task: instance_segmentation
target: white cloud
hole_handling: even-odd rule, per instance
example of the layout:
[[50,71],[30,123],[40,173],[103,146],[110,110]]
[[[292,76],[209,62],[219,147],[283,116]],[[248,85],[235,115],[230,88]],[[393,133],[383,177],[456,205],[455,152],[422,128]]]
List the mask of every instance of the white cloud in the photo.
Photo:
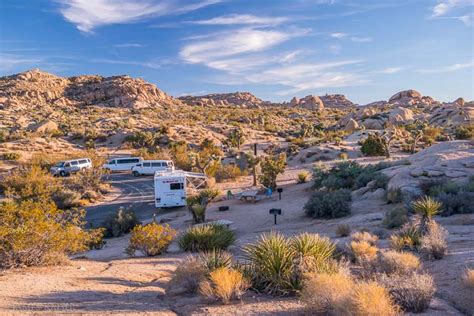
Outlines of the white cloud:
[[114,45],[115,47],[122,48],[139,48],[147,46],[142,44],[136,43],[121,43],[123,44],[118,44]]
[[293,37],[302,35],[305,31],[293,32],[285,32],[270,30],[260,30],[244,28],[229,32],[212,34],[184,46],[180,51],[180,55],[183,60],[189,63],[201,63],[216,69],[228,68],[228,66],[222,66],[224,62],[229,61],[229,57],[231,57],[242,54],[260,52],[266,50],[284,42]]
[[426,74],[445,73],[452,72],[464,69],[471,68],[474,66],[474,62],[469,62],[467,63],[459,63],[447,66],[439,67],[438,68],[420,69],[416,70],[420,73]]
[[354,36],[350,38],[352,40],[350,41],[362,43],[365,42],[372,42],[373,40],[373,38],[371,37],[360,37]]
[[392,74],[400,72],[403,68],[401,67],[389,67],[387,68],[386,68],[380,71],[380,73],[387,74]]
[[26,57],[10,54],[6,54],[0,53],[0,71],[10,71],[16,69],[16,67],[22,67],[31,68],[37,65],[41,64],[45,62],[44,59],[40,58],[32,58]]
[[174,63],[172,60],[166,59],[153,60],[143,61],[128,60],[122,59],[110,59],[101,58],[97,59],[93,59],[89,61],[95,63],[125,65],[138,66],[153,69],[159,69],[166,65],[169,65]]
[[432,8],[432,17],[440,17],[445,15],[451,11],[455,9],[468,6],[472,6],[474,4],[473,0],[441,0],[437,5]]
[[188,23],[203,25],[277,25],[283,23],[289,19],[285,17],[268,17],[251,15],[243,14],[231,14],[213,18],[206,20],[192,21]]
[[174,14],[180,14],[199,9],[206,6],[217,3],[223,0],[205,0],[193,2],[186,4],[178,0],[56,0],[60,5],[60,12],[66,20],[76,25],[79,30],[83,32],[91,32],[96,28],[104,25],[130,23],[140,21],[155,16],[160,16]]
[[348,36],[348,34],[340,32],[334,32],[336,33],[331,33],[330,36],[334,38],[340,39],[344,38]]

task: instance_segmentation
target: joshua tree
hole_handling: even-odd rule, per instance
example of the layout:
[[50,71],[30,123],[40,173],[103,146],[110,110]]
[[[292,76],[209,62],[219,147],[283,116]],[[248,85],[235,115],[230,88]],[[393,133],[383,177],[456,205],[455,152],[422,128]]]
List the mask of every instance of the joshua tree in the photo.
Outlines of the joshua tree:
[[414,124],[410,125],[407,129],[411,135],[412,141],[411,152],[412,154],[416,153],[416,150],[418,142],[424,137],[424,131],[428,124],[418,121],[417,120]]
[[245,136],[243,131],[241,128],[237,128],[237,129],[232,130],[229,135],[228,138],[227,143],[228,141],[229,145],[236,148],[240,151],[241,146],[245,140]]
[[260,164],[261,166],[262,175],[260,177],[260,182],[266,187],[274,189],[276,188],[276,179],[279,174],[283,173],[286,167],[286,156],[283,152],[282,154],[275,156],[268,156],[263,159]]
[[412,208],[414,212],[418,215],[419,219],[419,232],[423,235],[428,231],[429,227],[433,220],[432,217],[437,214],[438,214],[442,206],[441,203],[428,196],[422,198],[417,200],[412,203]]

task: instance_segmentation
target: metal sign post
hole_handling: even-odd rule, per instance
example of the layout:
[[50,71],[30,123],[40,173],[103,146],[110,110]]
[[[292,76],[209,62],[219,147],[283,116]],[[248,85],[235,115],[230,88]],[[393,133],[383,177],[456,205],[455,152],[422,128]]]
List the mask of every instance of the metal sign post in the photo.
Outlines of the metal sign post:
[[269,212],[269,214],[274,215],[274,224],[277,225],[277,215],[281,215],[281,209],[270,209]]
[[279,200],[281,200],[282,192],[283,192],[283,188],[279,187],[278,189],[277,187],[277,191],[279,194]]

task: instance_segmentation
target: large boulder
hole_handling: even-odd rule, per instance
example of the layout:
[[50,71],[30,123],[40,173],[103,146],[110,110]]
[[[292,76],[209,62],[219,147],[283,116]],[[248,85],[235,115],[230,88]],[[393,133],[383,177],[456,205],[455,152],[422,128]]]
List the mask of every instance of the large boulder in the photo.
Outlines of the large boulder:
[[412,110],[402,107],[398,107],[390,110],[389,115],[389,122],[393,124],[404,124],[412,122],[414,119],[414,114]]
[[403,99],[416,98],[420,98],[422,97],[421,93],[415,90],[411,89],[409,90],[401,91],[392,96],[389,100],[389,102],[393,103],[394,102],[399,101]]
[[344,128],[345,131],[352,132],[360,128],[358,122],[351,118],[345,125]]
[[50,120],[46,120],[39,123],[33,124],[32,123],[29,127],[28,125],[28,130],[32,132],[42,133],[47,132],[53,132],[58,130],[59,129],[58,124]]

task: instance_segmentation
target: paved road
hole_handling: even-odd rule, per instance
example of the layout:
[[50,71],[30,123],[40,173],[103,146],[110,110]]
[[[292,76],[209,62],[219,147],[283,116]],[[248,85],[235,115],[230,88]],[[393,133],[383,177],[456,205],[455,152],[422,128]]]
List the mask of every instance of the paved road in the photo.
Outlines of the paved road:
[[117,198],[112,201],[106,202],[86,208],[87,213],[86,218],[87,221],[94,226],[100,225],[110,214],[114,214],[120,207],[130,207],[141,220],[151,219],[156,210],[154,200],[153,177],[149,176],[135,177],[130,174],[123,173],[119,174],[113,174],[109,176],[109,182],[115,187],[119,189],[121,193]]

